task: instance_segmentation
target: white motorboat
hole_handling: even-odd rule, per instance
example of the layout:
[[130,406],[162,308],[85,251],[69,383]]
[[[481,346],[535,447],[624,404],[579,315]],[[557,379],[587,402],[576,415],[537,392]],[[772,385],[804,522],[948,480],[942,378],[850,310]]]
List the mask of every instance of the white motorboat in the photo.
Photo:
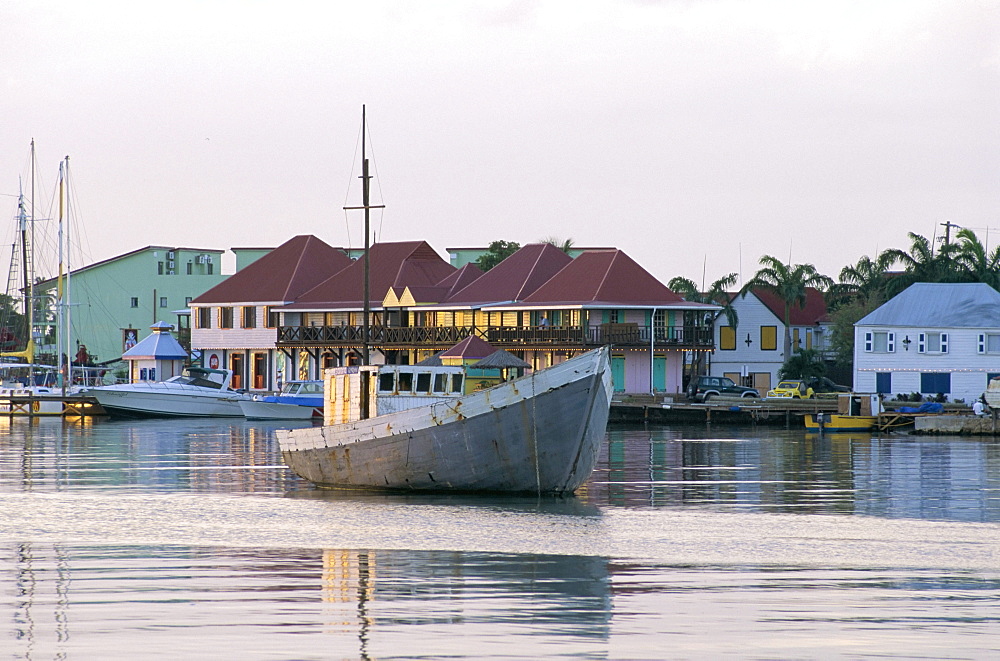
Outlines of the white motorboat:
[[250,399],[248,395],[230,388],[232,370],[189,367],[180,375],[161,382],[139,382],[98,387],[87,389],[86,394],[93,396],[109,414],[130,417],[243,417],[239,402]]
[[240,401],[239,405],[246,419],[261,420],[271,419],[278,420],[295,420],[322,419],[324,403],[323,398],[323,382],[318,380],[312,381],[287,381],[277,395],[255,395],[250,399]]

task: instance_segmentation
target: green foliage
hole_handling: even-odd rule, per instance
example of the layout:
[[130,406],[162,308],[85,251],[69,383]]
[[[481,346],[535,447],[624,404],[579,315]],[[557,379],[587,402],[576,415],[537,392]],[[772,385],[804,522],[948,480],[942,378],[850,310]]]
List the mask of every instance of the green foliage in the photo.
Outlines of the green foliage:
[[742,297],[752,290],[758,289],[770,292],[779,297],[784,303],[783,325],[785,330],[784,337],[783,354],[786,358],[791,358],[790,312],[793,305],[804,307],[807,300],[807,288],[812,287],[822,290],[828,289],[833,283],[832,279],[817,272],[814,266],[810,264],[787,265],[774,257],[765,255],[760,258],[759,263],[762,267],[744,286],[740,293]]
[[499,240],[492,242],[489,246],[488,251],[478,258],[475,263],[484,272],[488,271],[515,252],[521,248],[519,243]]
[[561,240],[553,236],[549,236],[539,242],[546,243],[558,248],[565,253],[569,253],[574,244],[574,240],[571,237],[565,240]]
[[835,363],[841,366],[848,367],[853,366],[854,346],[855,337],[854,330],[854,324],[881,304],[872,300],[852,300],[845,303],[828,313],[832,323],[829,342],[829,346],[835,354]]
[[807,379],[824,376],[826,372],[826,367],[821,356],[818,351],[811,349],[802,349],[795,353],[785,361],[778,373],[779,380],[786,379]]

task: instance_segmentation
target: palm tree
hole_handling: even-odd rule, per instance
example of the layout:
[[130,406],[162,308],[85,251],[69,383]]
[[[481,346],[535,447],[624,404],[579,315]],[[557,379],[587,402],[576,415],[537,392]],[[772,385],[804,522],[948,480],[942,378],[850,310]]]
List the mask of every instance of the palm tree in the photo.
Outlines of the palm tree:
[[833,285],[832,279],[817,272],[814,266],[810,264],[787,265],[773,256],[765,255],[758,261],[762,267],[744,286],[739,295],[744,296],[752,290],[759,289],[773,293],[784,302],[783,322],[784,326],[784,356],[785,360],[791,357],[790,313],[793,304],[804,308],[807,298],[807,287],[813,287],[823,290]]
[[829,291],[831,302],[844,303],[853,301],[860,302],[866,305],[879,305],[887,300],[886,288],[889,277],[889,272],[896,260],[891,253],[886,250],[873,260],[867,256],[861,257],[856,264],[847,266],[842,269],[839,275],[840,282],[832,285]]
[[967,228],[962,228],[957,233],[958,242],[954,257],[956,264],[967,280],[974,282],[983,282],[995,288],[1000,288],[1000,247],[995,248],[992,252],[987,253],[987,249],[979,240],[975,233]]
[[[738,317],[737,312],[731,305],[732,297],[728,291],[735,285],[738,277],[736,273],[731,273],[718,279],[712,283],[707,291],[702,292],[692,280],[680,276],[672,278],[668,283],[668,288],[680,295],[687,301],[700,303],[720,305],[722,309],[711,313],[706,321],[710,321],[713,328],[716,320],[722,315],[726,316],[728,324],[735,330],[738,324]],[[701,374],[701,362],[706,352],[695,352],[691,365],[692,374]]]
[[960,248],[958,243],[945,244],[935,253],[932,243],[924,236],[911,232],[908,233],[911,243],[909,252],[898,249],[889,249],[882,254],[903,266],[903,273],[890,279],[888,283],[889,295],[894,295],[915,282],[955,282],[961,280],[961,273],[956,267],[954,257]]
[[574,240],[570,238],[562,241],[553,235],[541,240],[540,243],[546,243],[558,248],[565,253],[569,253],[574,244]]

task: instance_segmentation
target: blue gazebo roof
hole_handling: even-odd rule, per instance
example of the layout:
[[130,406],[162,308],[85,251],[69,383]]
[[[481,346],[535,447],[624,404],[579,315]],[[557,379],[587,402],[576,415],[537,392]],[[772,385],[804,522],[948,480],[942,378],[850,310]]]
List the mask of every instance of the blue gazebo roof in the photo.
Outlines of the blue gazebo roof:
[[152,359],[161,360],[181,360],[189,358],[187,353],[171,333],[172,325],[162,321],[154,324],[150,327],[153,332],[123,354],[122,358],[126,360]]

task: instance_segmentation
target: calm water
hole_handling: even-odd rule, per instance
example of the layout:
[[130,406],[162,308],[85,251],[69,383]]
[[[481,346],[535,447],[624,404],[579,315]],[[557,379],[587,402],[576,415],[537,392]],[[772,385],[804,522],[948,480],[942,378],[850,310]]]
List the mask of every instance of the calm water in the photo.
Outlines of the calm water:
[[0,420],[0,608],[4,612],[0,654],[12,659],[376,659],[997,658],[1000,654],[1000,444],[991,440],[911,437],[808,437],[796,431],[620,427],[610,428],[600,465],[577,498],[554,500],[380,495],[315,491],[282,468],[270,426],[222,421],[83,422]]

